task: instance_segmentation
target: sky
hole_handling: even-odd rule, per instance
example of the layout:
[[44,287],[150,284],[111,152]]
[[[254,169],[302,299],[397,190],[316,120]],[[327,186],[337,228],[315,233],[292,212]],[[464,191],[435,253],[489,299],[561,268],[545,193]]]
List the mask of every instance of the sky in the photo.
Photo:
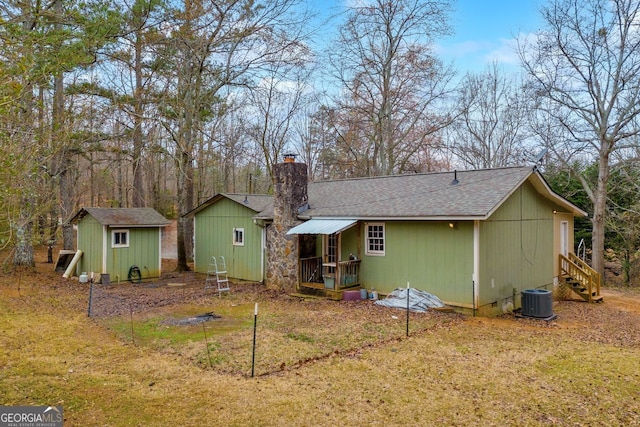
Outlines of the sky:
[[481,71],[489,64],[494,61],[507,67],[517,67],[520,62],[515,51],[515,37],[520,34],[527,35],[535,32],[541,27],[541,20],[539,11],[542,1],[536,0],[458,0],[457,6],[452,19],[452,24],[455,32],[452,36],[438,41],[438,53],[442,59],[452,61],[462,74],[468,71]]
[[[436,53],[447,63],[452,63],[461,76],[468,72],[481,72],[493,61],[503,65],[507,70],[518,68],[518,57],[514,50],[515,45],[514,38],[519,34],[529,34],[538,30],[541,23],[539,9],[544,0],[457,0],[454,13],[450,16],[454,34],[437,40]],[[312,7],[324,17],[328,17],[343,10],[345,3],[352,0],[310,0]],[[319,37],[330,39],[336,25],[327,27]]]

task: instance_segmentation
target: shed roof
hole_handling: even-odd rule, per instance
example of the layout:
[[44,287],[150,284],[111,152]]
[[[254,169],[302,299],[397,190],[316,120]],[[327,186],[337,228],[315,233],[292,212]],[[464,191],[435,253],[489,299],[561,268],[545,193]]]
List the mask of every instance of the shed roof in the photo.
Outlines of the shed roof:
[[88,214],[95,218],[99,222],[103,225],[107,226],[130,227],[163,227],[171,223],[165,217],[152,208],[103,208],[87,207],[79,210],[68,222],[73,223],[79,221]]
[[274,199],[272,195],[260,194],[225,193],[218,193],[195,208],[183,215],[188,218],[189,218],[208,207],[225,198],[233,201],[246,207],[257,213],[265,210],[269,210],[273,211],[273,207]]
[[[512,194],[526,181],[530,182],[540,194],[575,215],[586,216],[585,212],[552,191],[540,173],[530,166],[464,171],[388,176],[313,182],[308,187],[309,209],[299,216],[301,219],[318,218],[397,219],[463,220],[486,219]],[[258,213],[257,218],[273,218],[272,208]]]

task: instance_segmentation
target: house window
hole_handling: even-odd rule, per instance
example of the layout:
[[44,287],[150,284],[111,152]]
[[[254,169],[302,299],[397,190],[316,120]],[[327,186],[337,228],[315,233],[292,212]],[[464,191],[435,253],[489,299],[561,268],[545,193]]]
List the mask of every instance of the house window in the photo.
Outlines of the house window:
[[233,231],[233,245],[238,246],[244,246],[244,228],[234,228]]
[[385,227],[383,223],[370,223],[366,225],[366,234],[365,251],[366,255],[385,255]]
[[129,247],[129,230],[112,230],[112,247],[115,248]]

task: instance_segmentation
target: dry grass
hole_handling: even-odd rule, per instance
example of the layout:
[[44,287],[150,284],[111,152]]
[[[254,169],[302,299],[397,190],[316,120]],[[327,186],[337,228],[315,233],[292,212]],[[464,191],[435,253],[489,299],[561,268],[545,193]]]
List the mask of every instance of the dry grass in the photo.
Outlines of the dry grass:
[[[461,318],[456,315],[413,315],[411,336],[405,339],[403,313],[366,305],[276,298],[253,290],[224,298],[194,299],[183,305],[163,305],[134,315],[135,346],[126,332],[127,314],[120,318],[121,328],[105,319],[89,319],[86,314],[86,287],[47,274],[48,265],[38,265],[39,273],[14,273],[0,278],[0,403],[6,405],[63,404],[67,426],[253,425],[257,426],[404,425],[593,425],[640,425],[640,316],[637,295],[613,295],[601,306],[563,301],[554,307],[559,319],[551,323],[507,317],[497,319]],[[174,313],[193,314],[208,306],[230,319],[226,330],[216,332],[215,320],[205,327],[210,350],[220,349],[212,369],[202,358],[205,351],[201,331],[194,330],[160,336],[158,319]],[[257,378],[249,378],[253,300],[260,299]]]

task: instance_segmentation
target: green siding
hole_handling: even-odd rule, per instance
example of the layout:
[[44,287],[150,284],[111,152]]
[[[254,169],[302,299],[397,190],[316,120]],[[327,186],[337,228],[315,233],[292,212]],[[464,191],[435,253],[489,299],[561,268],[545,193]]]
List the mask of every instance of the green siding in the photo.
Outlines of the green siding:
[[[262,228],[253,223],[254,211],[228,199],[223,199],[197,213],[195,217],[195,271],[206,274],[212,256],[224,256],[226,261],[228,276],[232,278],[253,281],[262,281]],[[244,246],[233,246],[233,228],[244,228]]]
[[96,219],[87,214],[78,224],[77,245],[77,249],[82,251],[83,255],[78,263],[75,274],[79,275],[83,272],[91,273],[89,272],[102,273],[103,245],[103,225],[99,223]]
[[450,228],[447,222],[404,221],[400,222],[386,221],[385,226],[385,256],[369,256],[364,254],[365,223],[361,225],[362,253],[361,276],[363,286],[386,294],[399,287],[406,287],[408,282],[415,288],[432,293],[445,301],[471,304],[473,292],[472,286],[473,260],[473,224],[469,222],[458,222],[455,229]]
[[[360,229],[358,225],[355,225],[341,233],[341,261],[345,261],[349,259],[350,253],[357,257],[360,251],[358,246],[363,247],[362,245],[358,245],[359,239],[359,231]],[[359,257],[363,256],[361,253]]]
[[480,235],[479,308],[494,303],[500,304],[513,295],[514,291],[518,294],[525,289],[536,288],[553,283],[553,241],[554,231],[553,212],[554,206],[548,201],[540,197],[530,183],[525,183],[486,221],[480,222]]
[[112,282],[127,280],[130,267],[134,265],[139,267],[143,278],[158,278],[161,272],[160,257],[160,228],[156,227],[144,228],[136,228],[116,227],[115,229],[129,231],[129,247],[119,248],[113,248],[111,242],[113,228],[108,228],[106,235],[106,248],[107,266],[106,271],[102,271],[103,259],[103,251],[104,227],[92,215],[87,215],[78,222],[78,233],[77,248],[83,251],[83,255],[76,269],[77,274],[83,272],[108,273]]
[[128,274],[131,267],[135,265],[139,268],[143,279],[150,278],[156,278],[160,276],[159,254],[160,246],[160,232],[159,228],[119,228],[115,230],[129,230],[129,247],[113,248],[111,240],[112,238],[112,229],[108,229],[107,234],[107,266],[111,281],[123,281],[128,280]]

